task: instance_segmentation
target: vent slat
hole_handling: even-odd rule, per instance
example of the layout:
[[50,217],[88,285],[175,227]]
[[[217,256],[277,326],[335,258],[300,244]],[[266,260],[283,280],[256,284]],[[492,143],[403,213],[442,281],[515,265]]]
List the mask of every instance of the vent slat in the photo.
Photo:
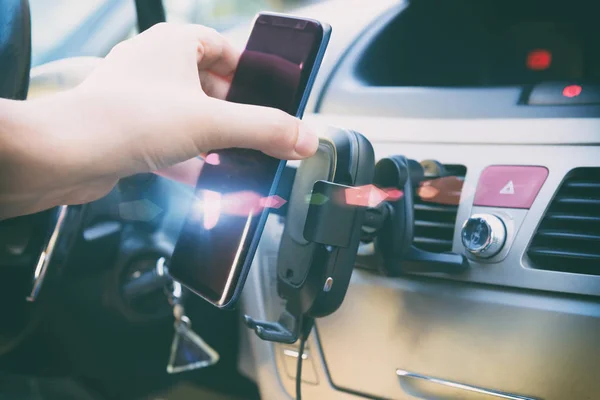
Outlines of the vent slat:
[[578,181],[572,181],[574,182],[569,182],[565,183],[565,187],[569,188],[570,189],[600,189],[600,182]]
[[416,220],[415,222],[415,226],[418,227],[436,228],[453,230],[454,228],[454,224],[452,223],[434,221]]
[[571,171],[565,178],[541,223],[532,241],[527,253],[535,268],[539,269],[593,275],[600,275],[600,168],[578,168]]
[[446,213],[457,213],[457,207],[455,206],[446,205],[435,203],[427,203],[421,202],[419,203],[415,203],[414,207],[415,211],[433,212]]
[[600,234],[591,234],[578,232],[574,232],[551,230],[540,230],[537,232],[537,236],[542,237],[548,238],[565,239],[571,239],[591,241],[600,241]]
[[452,240],[444,239],[439,239],[428,237],[415,236],[413,240],[413,244],[417,247],[422,250],[438,253],[442,253],[451,250],[452,246]]
[[[571,259],[598,260],[600,260],[600,254],[596,253],[582,252],[574,252],[565,250],[553,249],[538,247],[531,247],[529,250],[529,255],[532,256],[553,257],[557,257]],[[600,273],[600,264],[598,267]]]
[[415,236],[413,241],[415,242],[413,243],[424,244],[432,244],[446,247],[447,246],[452,246],[452,240],[448,240],[435,238],[427,237],[421,237]]
[[558,204],[581,205],[596,205],[600,206],[600,199],[588,198],[565,197],[557,197],[554,202]]
[[569,214],[559,213],[548,213],[544,219],[551,220],[561,221],[586,222],[600,222],[600,216],[586,215]]
[[[414,222],[415,228],[413,241],[413,245],[421,250],[439,253],[448,252],[452,250],[452,246],[458,206],[425,201],[415,193],[414,202]],[[466,167],[459,165],[448,165],[444,165],[445,175],[455,177],[463,180],[466,175]],[[427,180],[437,179],[441,177],[433,176],[427,176]]]

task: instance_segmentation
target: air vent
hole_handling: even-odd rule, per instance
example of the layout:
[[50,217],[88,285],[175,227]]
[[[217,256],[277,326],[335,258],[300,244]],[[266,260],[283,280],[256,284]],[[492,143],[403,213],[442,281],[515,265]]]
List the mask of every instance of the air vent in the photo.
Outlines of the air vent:
[[536,233],[528,251],[528,256],[534,264],[534,268],[540,269],[585,274],[600,275],[600,168],[579,168],[571,171],[567,176],[558,191],[543,219]]
[[[413,242],[414,246],[422,250],[438,253],[451,252],[460,193],[449,193],[443,202],[437,202],[435,197],[430,200],[415,193],[414,205],[415,215],[415,220],[414,237]],[[443,186],[453,191],[460,190],[466,174],[466,167],[461,165],[444,165],[445,173],[445,177],[453,177],[458,178],[460,185],[458,188],[451,180],[448,185]],[[427,176],[426,180],[440,179],[440,176]]]

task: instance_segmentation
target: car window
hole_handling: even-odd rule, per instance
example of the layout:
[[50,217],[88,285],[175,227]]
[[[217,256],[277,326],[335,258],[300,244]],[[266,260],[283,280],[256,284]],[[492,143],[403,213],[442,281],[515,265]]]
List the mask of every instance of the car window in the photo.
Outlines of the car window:
[[60,59],[78,56],[105,56],[114,45],[128,36],[135,24],[135,9],[133,0],[129,1],[119,0],[30,0],[32,32],[32,67],[37,65]]
[[30,0],[32,25],[32,31],[34,46],[37,50],[42,52],[49,50],[52,46],[78,27],[79,24],[87,17],[96,11],[107,0],[94,0],[73,2],[68,0]]
[[[38,65],[63,58],[79,56],[105,56],[111,48],[119,42],[137,33],[134,0],[30,0],[32,27],[32,66]],[[289,11],[297,7],[323,0],[163,0],[168,22],[182,22],[203,24],[222,31],[253,18],[254,14],[261,10],[282,11]]]
[[164,0],[165,10],[169,21],[196,23],[207,25],[221,31],[225,30],[238,24],[247,21],[260,11],[265,10],[285,12],[301,6],[320,1],[321,0]]

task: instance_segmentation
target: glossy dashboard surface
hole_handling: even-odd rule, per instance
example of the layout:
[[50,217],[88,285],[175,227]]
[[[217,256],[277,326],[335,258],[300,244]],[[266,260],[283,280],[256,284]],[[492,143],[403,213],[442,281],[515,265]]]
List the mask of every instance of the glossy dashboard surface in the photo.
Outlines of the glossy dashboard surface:
[[[420,104],[421,89],[407,88],[401,96],[395,89],[358,87],[353,80],[340,80],[346,68],[334,62],[343,54],[348,55],[366,34],[359,33],[371,25],[377,13],[385,20],[398,6],[396,2],[374,1],[368,13],[339,13],[340,1],[308,8],[306,14],[327,20],[335,28],[330,48],[311,102],[315,106],[320,92],[320,114],[307,115],[305,119],[322,128],[329,124],[351,128],[362,133],[373,143],[377,158],[400,154],[416,160],[436,160],[444,164],[465,165],[464,191],[458,208],[451,250],[466,254],[460,238],[460,227],[473,212],[511,212],[517,227],[510,232],[511,242],[492,261],[472,260],[469,272],[458,276],[443,274],[410,274],[390,278],[368,270],[356,269],[346,300],[338,312],[318,322],[307,351],[309,361],[305,367],[303,393],[306,398],[381,398],[398,399],[421,398],[495,398],[491,396],[409,379],[396,374],[398,370],[514,396],[539,399],[592,398],[600,389],[595,373],[600,367],[597,339],[600,335],[600,276],[537,270],[525,254],[533,235],[567,173],[575,167],[600,167],[600,115],[555,118],[471,117],[467,108],[465,117],[429,117],[429,111],[412,113]],[[492,165],[543,166],[549,173],[528,210],[473,206],[476,188],[485,168]],[[248,331],[242,339],[253,358],[241,357],[240,368],[256,378],[264,399],[293,396],[294,348],[263,343]],[[282,303],[276,294],[275,268],[282,220],[270,217],[244,295],[244,311],[255,317],[276,318]],[[480,102],[490,98],[490,93],[471,92]],[[457,104],[470,93],[466,91],[454,98]],[[414,93],[417,100],[411,105],[406,91]],[[406,104],[409,110],[395,112]],[[440,97],[451,95],[440,90]]]

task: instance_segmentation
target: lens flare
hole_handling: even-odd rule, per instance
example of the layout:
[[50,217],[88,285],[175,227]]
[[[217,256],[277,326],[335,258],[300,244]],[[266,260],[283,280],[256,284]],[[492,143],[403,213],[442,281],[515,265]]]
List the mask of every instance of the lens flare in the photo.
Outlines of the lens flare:
[[245,191],[223,194],[217,192],[206,190],[201,190],[198,194],[193,204],[190,218],[200,221],[201,220],[205,229],[209,230],[214,228],[222,216],[232,216],[247,217],[258,213],[267,208],[278,209],[288,202],[279,196],[275,195],[266,197],[261,197],[259,193],[251,191]]
[[211,153],[206,156],[204,160],[207,164],[215,165],[219,165],[220,163],[220,158],[218,153]]
[[261,208],[269,208],[278,209],[285,205],[287,201],[277,195],[272,196],[261,198],[259,204]]
[[418,189],[418,195],[424,200],[429,200],[433,199],[437,196],[439,195],[440,191],[436,188],[432,186],[423,186]]
[[396,201],[402,198],[403,196],[403,191],[400,190],[395,188],[389,188],[387,189],[383,189],[384,191],[387,195],[388,196],[386,200],[392,201]]
[[252,191],[241,191],[223,195],[222,208],[222,213],[224,214],[236,216],[246,216],[257,213],[262,209],[261,204],[261,195]]
[[321,193],[316,193],[314,194],[309,194],[305,196],[305,203],[308,204],[318,205],[322,205],[328,202],[329,198],[323,194]]
[[373,185],[367,185],[363,186],[345,189],[345,199],[347,204],[362,207],[375,207],[377,206],[388,198],[388,194],[384,191]]
[[207,190],[203,190],[193,203],[191,217],[198,220],[202,220],[204,229],[209,230],[213,229],[218,223],[221,213],[221,205],[222,197],[220,193]]

